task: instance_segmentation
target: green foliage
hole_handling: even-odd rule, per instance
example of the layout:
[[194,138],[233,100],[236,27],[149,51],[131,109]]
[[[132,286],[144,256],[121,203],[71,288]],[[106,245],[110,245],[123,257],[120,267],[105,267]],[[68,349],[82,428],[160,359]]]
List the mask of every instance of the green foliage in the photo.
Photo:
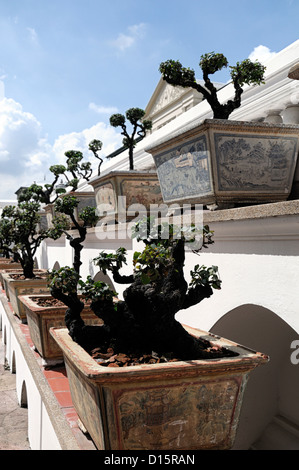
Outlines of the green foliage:
[[78,284],[80,277],[78,273],[72,268],[67,266],[61,268],[57,270],[48,271],[48,281],[50,289],[54,291],[56,290],[61,292],[67,294],[77,293]]
[[13,231],[13,236],[15,243],[22,243],[28,240],[30,236],[32,236],[36,233],[37,225],[40,221],[39,209],[40,207],[38,202],[34,201],[25,201],[16,206],[9,206],[5,207],[2,213],[2,218],[6,218],[11,220]]
[[81,289],[81,293],[83,297],[90,300],[94,302],[101,300],[102,301],[112,301],[114,297],[118,294],[112,290],[105,282],[99,281],[95,281],[88,275],[86,282],[80,281],[79,282]]
[[237,82],[241,87],[245,84],[255,84],[259,85],[264,83],[264,74],[266,67],[257,61],[253,63],[250,59],[246,59],[240,63],[238,61],[235,66],[230,66],[231,72],[231,77],[234,83]]
[[110,118],[110,122],[111,126],[115,127],[124,126],[125,124],[125,116],[119,113],[115,113],[117,114],[113,114]]
[[166,247],[171,246],[177,240],[182,239],[189,244],[191,249],[194,242],[194,250],[197,251],[204,247],[214,243],[212,239],[214,232],[210,230],[209,226],[197,227],[193,224],[186,226],[178,226],[167,222],[160,224],[156,224],[155,217],[144,217],[137,222],[132,228],[132,238],[136,238],[138,241],[142,241],[146,244],[151,243],[158,240],[160,244]]
[[134,273],[136,277],[140,277],[143,284],[148,284],[152,282],[155,282],[167,275],[169,269],[172,265],[174,261],[172,255],[171,249],[167,247],[160,243],[154,243],[150,244],[147,244],[142,252],[135,252],[133,258]]
[[21,263],[25,277],[34,277],[34,256],[38,247],[44,239],[49,238],[58,239],[62,234],[65,227],[64,223],[61,219],[55,228],[51,229],[38,229],[38,225],[40,221],[40,216],[39,214],[40,206],[39,202],[32,200],[27,200],[19,203],[18,206],[6,206],[1,214],[2,228],[9,227],[10,232],[9,245],[10,252],[17,255]]
[[106,275],[108,270],[109,271],[118,270],[122,268],[123,264],[127,264],[126,261],[126,254],[127,252],[125,248],[121,247],[117,249],[115,253],[105,253],[104,251],[100,252],[99,256],[95,258],[93,260],[95,264],[96,265],[100,268],[102,272]]
[[53,219],[52,221],[53,227],[48,229],[47,232],[48,238],[50,238],[56,240],[60,238],[63,232],[64,232],[69,229],[70,229],[70,221],[68,217],[64,214],[60,213],[58,213]]
[[[66,160],[66,167],[64,173],[64,175],[67,181],[67,186],[70,186],[72,191],[75,191],[78,187],[79,182],[81,178],[87,180],[88,182],[93,172],[91,162],[89,161],[82,162],[83,158],[83,152],[76,150],[69,150],[65,152]],[[102,141],[95,139],[89,143],[89,150],[93,152],[94,156],[99,159],[100,159],[101,164],[103,160],[99,157],[97,153],[102,149]],[[71,179],[68,175],[68,171],[72,175]]]
[[226,104],[221,104],[217,97],[217,90],[210,80],[209,75],[212,75],[223,68],[228,66],[228,60],[223,54],[212,52],[202,55],[200,60],[199,65],[203,73],[204,87],[197,82],[195,77],[195,73],[193,69],[183,67],[179,61],[171,60],[160,63],[159,70],[162,75],[163,79],[174,86],[191,87],[201,93],[208,102],[212,109],[214,114],[214,118],[227,119],[234,109],[238,108],[241,104],[241,95],[243,91],[242,86],[245,84],[252,85],[264,83],[265,66],[257,61],[253,62],[249,59],[246,59],[241,62],[237,62],[236,66],[230,66],[230,72],[235,91],[235,95],[233,100],[229,100]]
[[[168,60],[161,63],[159,67],[159,70],[165,80],[170,83],[174,85],[185,86],[191,86],[191,82],[196,82],[195,73],[193,69],[183,67],[179,61],[172,60]],[[185,85],[188,83],[190,85]]]
[[66,167],[63,165],[51,165],[49,169],[55,176],[59,176],[64,174],[66,170]]
[[85,226],[90,226],[92,227],[96,225],[99,220],[99,217],[96,212],[98,210],[94,207],[86,206],[88,207],[86,207],[80,211],[79,215],[78,215],[81,220],[83,220]]
[[57,199],[54,206],[54,211],[59,212],[69,216],[73,215],[74,211],[78,205],[79,204],[79,200],[74,196],[69,195],[65,195],[60,198]]
[[[152,122],[149,120],[144,120],[145,111],[139,108],[131,108],[126,111],[125,116],[119,113],[113,114],[110,118],[110,124],[114,127],[121,127],[122,129],[121,134],[124,136],[123,143],[124,146],[129,149],[129,154],[130,170],[134,170],[133,157],[133,149],[135,148],[137,141],[136,139],[140,140],[144,138],[146,134],[146,132],[152,128]],[[129,134],[126,123],[126,118],[132,126],[131,134]]]
[[12,252],[13,242],[14,244],[13,235],[13,227],[12,222],[10,219],[2,218],[0,220],[0,250],[6,257],[10,257],[10,252]]
[[19,196],[19,202],[23,202],[30,201],[30,200],[38,202],[38,201],[42,202],[46,202],[45,199],[44,194],[43,187],[35,183],[30,186],[31,187],[25,188],[23,188],[21,193]]
[[90,150],[96,155],[98,151],[100,151],[102,148],[102,142],[100,140],[94,139],[89,144],[89,150]]
[[213,74],[218,71],[220,71],[223,67],[227,67],[228,65],[228,60],[223,54],[211,52],[212,53],[207,53],[201,56],[201,59],[199,64],[203,72],[207,74]]
[[221,289],[221,281],[218,274],[218,266],[213,266],[207,269],[206,266],[202,266],[196,265],[190,273],[192,279],[190,283],[190,287],[205,286],[209,285],[215,289]]

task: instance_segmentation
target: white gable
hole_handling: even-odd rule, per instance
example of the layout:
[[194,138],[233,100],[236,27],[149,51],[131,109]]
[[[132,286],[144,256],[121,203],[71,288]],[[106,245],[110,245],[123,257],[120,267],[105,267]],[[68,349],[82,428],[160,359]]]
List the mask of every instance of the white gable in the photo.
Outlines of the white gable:
[[179,115],[201,102],[203,97],[199,92],[191,88],[185,88],[177,86],[176,87],[169,84],[161,78],[146,108],[146,119],[150,119],[153,123],[153,132],[177,117]]

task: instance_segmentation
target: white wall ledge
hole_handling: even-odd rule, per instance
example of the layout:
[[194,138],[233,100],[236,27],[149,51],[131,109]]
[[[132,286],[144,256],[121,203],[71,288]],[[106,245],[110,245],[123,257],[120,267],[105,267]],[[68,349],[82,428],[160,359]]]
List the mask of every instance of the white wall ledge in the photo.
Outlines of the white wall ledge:
[[[20,327],[20,323],[12,311],[5,295],[1,292],[0,296],[2,323],[2,330],[6,329],[5,337],[9,339],[7,346],[6,357],[10,368],[12,368],[12,357],[15,356],[17,381],[17,396],[21,396],[21,388],[24,380],[26,386],[28,399],[28,436],[31,450],[95,450],[93,443],[78,429],[79,433],[75,434],[72,430],[45,376],[42,371],[42,367],[35,356]],[[31,393],[35,398],[30,400],[33,396],[28,396]]]

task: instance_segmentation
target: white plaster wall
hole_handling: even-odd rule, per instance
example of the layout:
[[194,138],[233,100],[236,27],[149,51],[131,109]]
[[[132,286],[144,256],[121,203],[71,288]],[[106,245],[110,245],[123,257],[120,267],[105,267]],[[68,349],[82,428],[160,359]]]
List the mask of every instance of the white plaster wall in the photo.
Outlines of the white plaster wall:
[[24,382],[26,387],[28,414],[28,438],[31,450],[60,450],[61,448],[45,407],[42,401],[41,396],[21,349],[20,345],[14,333],[1,301],[0,303],[0,315],[2,318],[2,342],[6,340],[5,353],[7,361],[11,371],[15,368],[16,378],[16,389],[18,402],[21,406],[22,389]]
[[[195,306],[180,314],[178,318],[192,326],[209,330],[221,317],[231,310],[243,304],[254,304],[262,306],[274,312],[299,333],[299,318],[298,314],[299,296],[298,288],[299,276],[299,258],[295,256],[278,256],[247,254],[214,254],[200,254],[199,263],[208,266],[217,265],[222,279],[222,289],[214,292],[212,297],[203,301],[199,306]],[[189,256],[186,265],[186,270],[194,265],[194,256]]]

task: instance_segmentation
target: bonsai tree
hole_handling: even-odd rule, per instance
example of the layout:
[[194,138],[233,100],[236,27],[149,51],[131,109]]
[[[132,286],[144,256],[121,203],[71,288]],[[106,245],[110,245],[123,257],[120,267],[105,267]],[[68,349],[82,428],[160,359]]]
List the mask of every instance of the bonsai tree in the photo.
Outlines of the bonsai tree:
[[0,218],[0,251],[3,256],[7,259],[10,259],[13,253],[12,252],[13,241],[10,221],[4,218]]
[[100,161],[99,165],[98,166],[98,175],[100,175],[100,169],[103,162],[103,160],[98,154],[98,153],[102,148],[102,143],[100,140],[94,139],[89,144],[89,150],[94,154],[95,158],[99,159]]
[[195,73],[193,69],[183,67],[179,61],[169,60],[161,63],[159,69],[164,80],[173,86],[190,87],[200,92],[212,108],[214,118],[219,119],[228,119],[229,116],[235,109],[240,107],[244,84],[255,84],[259,85],[264,82],[264,77],[265,67],[257,61],[253,62],[249,59],[246,59],[241,62],[237,62],[235,66],[230,66],[230,73],[235,92],[234,98],[228,101],[224,104],[220,103],[217,96],[217,89],[210,80],[209,76],[222,69],[228,66],[228,60],[223,54],[212,52],[201,56],[199,64],[203,74],[204,86],[200,85],[195,78]]
[[[64,230],[64,232],[71,245],[74,250],[74,270],[79,273],[81,262],[81,256],[80,254],[83,248],[82,244],[86,237],[88,227],[95,226],[99,219],[99,218],[96,214],[96,208],[94,207],[86,206],[78,215],[79,220],[83,223],[80,223],[75,216],[75,210],[79,204],[79,199],[74,196],[68,195],[64,195],[56,201],[54,206],[55,212],[62,214],[69,217],[71,221],[71,227],[78,232],[78,237]],[[52,225],[56,226],[56,220],[54,220]]]
[[[63,165],[54,165],[49,168],[53,174],[54,178],[51,184],[46,184],[43,186],[34,183],[30,186],[28,188],[24,188],[19,196],[18,200],[19,202],[28,201],[32,200],[44,204],[48,204],[55,201],[59,196],[61,194],[65,192],[65,188],[55,188],[59,178],[65,174],[67,168]],[[50,198],[54,196],[54,200]]]
[[[79,253],[82,248],[80,244],[85,238],[87,225],[93,220],[96,224],[95,208],[86,207],[81,214],[83,222],[82,226],[75,220],[74,211],[80,202],[75,197],[67,196],[62,200],[61,195],[67,191],[63,188],[56,188],[57,181],[61,176],[65,178],[72,191],[77,189],[80,178],[89,179],[92,173],[91,162],[82,162],[83,156],[82,152],[72,150],[65,152],[66,165],[54,165],[49,168],[54,176],[52,183],[42,186],[35,183],[23,190],[19,197],[18,207],[8,206],[3,210],[1,227],[10,233],[9,245],[5,243],[6,253],[12,253],[15,259],[20,261],[25,278],[34,278],[34,257],[42,241],[47,238],[58,239],[65,232],[75,250],[75,266],[81,265]],[[41,204],[54,203],[56,204],[55,208],[58,214],[52,219],[53,227],[48,229],[39,229]],[[66,232],[70,225],[70,221],[79,231],[79,237],[74,238]],[[94,154],[101,148],[101,142],[93,140],[90,144]]]
[[[196,339],[188,333],[175,318],[175,313],[198,303],[212,295],[213,289],[220,289],[221,283],[216,266],[209,268],[197,265],[191,273],[191,281],[188,286],[183,271],[185,256],[185,247],[186,239],[184,231],[180,232],[180,238],[172,225],[168,227],[168,238],[164,236],[164,227],[159,225],[154,236],[149,231],[145,237],[140,235],[140,227],[138,223],[132,236],[145,243],[144,251],[134,253],[132,275],[126,276],[119,273],[126,260],[126,249],[120,248],[114,253],[101,252],[94,262],[104,273],[111,272],[115,282],[129,284],[123,294],[124,300],[115,300],[115,294],[106,283],[92,280],[89,275],[85,283],[74,269],[50,273],[50,289],[53,296],[63,301],[68,307],[66,314],[66,323],[70,336],[89,352],[95,347],[101,348],[105,358],[109,347],[116,353],[124,353],[135,357],[155,351],[155,354],[173,355],[182,359],[193,359],[207,357],[217,357],[221,352],[212,348],[203,340]],[[104,321],[104,326],[86,326],[80,315],[80,308],[75,300],[77,283],[79,285],[83,296],[91,302],[93,312]],[[205,247],[212,242],[212,234],[207,226],[203,230]],[[152,222],[148,218],[146,222],[148,228]]]
[[[80,275],[81,257],[81,253],[86,236],[88,227],[95,226],[99,219],[96,213],[96,208],[88,206],[83,209],[78,215],[79,221],[75,218],[75,211],[80,201],[75,196],[65,195],[55,201],[54,208],[56,212],[61,214],[70,218],[72,227],[72,232],[67,230],[63,230],[74,252],[73,263],[73,267],[63,267],[58,270],[49,271],[48,277],[51,295],[55,298],[63,302],[68,308],[66,314],[66,326],[70,325],[68,318],[70,311],[76,317],[77,321],[82,322],[80,314],[84,307],[84,303],[81,299],[78,291]],[[77,236],[73,233],[77,231]],[[55,220],[53,222],[55,226]]]
[[[149,120],[142,120],[145,114],[145,111],[139,108],[131,108],[126,111],[125,116],[119,113],[113,114],[110,118],[110,124],[114,127],[121,127],[122,131],[121,134],[124,135],[123,144],[125,148],[128,148],[129,152],[129,169],[132,170],[134,169],[133,155],[133,151],[136,145],[136,143],[144,138],[146,134],[146,132],[152,128],[152,122]],[[128,120],[132,127],[131,135],[127,130],[126,119]]]
[[[75,191],[78,187],[80,179],[89,180],[93,172],[91,165],[91,162],[82,162],[83,156],[83,152],[76,150],[69,150],[64,153],[66,160],[66,165],[52,165],[49,169],[54,176],[52,183],[42,186],[35,183],[28,187],[23,189],[19,197],[19,201],[35,200],[43,204],[47,204],[54,203],[60,195],[66,193],[66,189],[61,187],[57,187],[58,178],[64,178],[66,182],[66,186],[70,187],[70,191]],[[102,142],[95,139],[89,143],[89,150],[92,150],[94,156],[100,160],[99,169],[103,160],[98,156],[98,152],[102,147]]]
[[35,278],[34,267],[34,257],[38,248],[43,240],[47,238],[57,239],[61,236],[66,225],[66,220],[61,217],[57,217],[55,224],[55,228],[49,229],[37,229],[40,219],[40,204],[36,201],[24,201],[15,206],[6,206],[1,215],[1,224],[6,226],[10,233],[10,243],[6,248],[13,256],[15,260],[20,262],[23,272],[25,278]]

